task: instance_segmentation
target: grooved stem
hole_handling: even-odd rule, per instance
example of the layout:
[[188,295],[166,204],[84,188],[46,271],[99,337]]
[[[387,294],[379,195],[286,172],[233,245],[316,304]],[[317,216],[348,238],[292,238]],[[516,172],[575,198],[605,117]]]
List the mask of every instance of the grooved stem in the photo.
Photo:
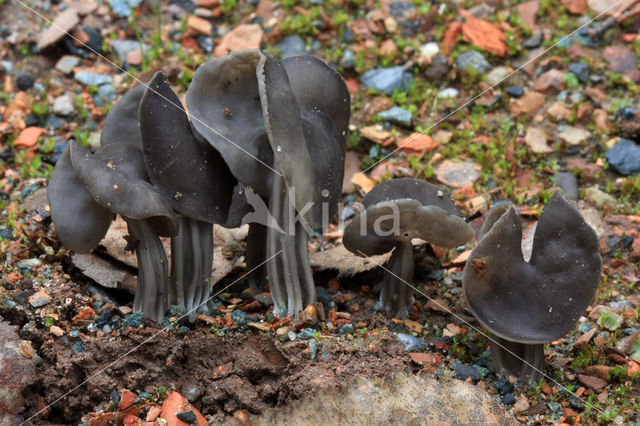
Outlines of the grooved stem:
[[255,222],[250,224],[247,238],[246,267],[247,271],[251,271],[247,276],[250,288],[257,294],[261,294],[266,283],[266,270],[265,265],[259,265],[264,261],[266,253],[266,248],[267,228],[263,225]]
[[387,272],[382,282],[381,303],[386,312],[388,317],[403,319],[408,316],[408,308],[412,302],[412,289],[406,283],[413,283],[414,264],[413,251],[412,245],[410,241],[402,241],[396,245],[389,261],[389,268],[391,273]]
[[544,344],[528,344],[509,341],[497,336],[491,336],[494,340],[490,341],[490,345],[493,363],[495,368],[498,373],[504,376],[512,375],[517,377],[521,383],[526,383],[532,385],[536,384],[543,376],[545,365]]

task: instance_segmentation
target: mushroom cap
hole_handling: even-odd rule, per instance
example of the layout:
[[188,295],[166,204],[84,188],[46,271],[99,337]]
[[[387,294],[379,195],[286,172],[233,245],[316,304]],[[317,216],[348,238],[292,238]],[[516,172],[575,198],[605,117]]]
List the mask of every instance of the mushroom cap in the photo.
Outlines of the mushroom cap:
[[[347,249],[357,254],[361,252],[366,255],[376,255],[386,253],[399,242],[408,239],[419,238],[442,247],[451,248],[461,245],[472,239],[474,235],[473,229],[465,222],[455,204],[443,190],[427,182],[411,178],[400,178],[383,182],[371,190],[362,201],[367,209],[344,230],[343,243]],[[392,233],[394,219],[397,215],[397,227]]]
[[96,203],[106,209],[130,219],[147,219],[155,232],[162,236],[171,237],[177,234],[178,228],[177,219],[169,201],[153,186],[146,181],[146,174],[142,151],[134,146],[125,144],[114,144],[105,146],[94,156],[73,140],[70,144],[70,155],[72,166],[80,180],[91,194]]
[[[315,195],[320,202],[328,204],[329,219],[334,216],[340,199],[344,172],[344,160],[350,113],[350,95],[345,83],[340,74],[318,58],[311,56],[289,57],[282,61],[287,74],[290,86],[298,106],[304,135],[315,175]],[[312,214],[315,223],[322,221],[322,205],[316,202]],[[292,162],[295,167],[307,167],[308,163]]]
[[146,89],[146,84],[140,84],[126,92],[120,100],[109,110],[102,129],[100,139],[100,145],[104,146],[112,144],[123,144],[132,145],[141,148],[140,131],[139,127],[138,114],[139,103]]
[[156,188],[170,200],[174,209],[187,217],[210,223],[220,223],[225,221],[230,207],[233,188],[237,182],[221,156],[210,144],[194,139],[189,121],[178,98],[167,82],[165,74],[160,71],[155,74],[148,84],[149,88],[145,92],[140,102],[139,111],[140,131],[146,167],[150,180]]
[[517,211],[512,205],[502,205],[491,208],[479,240],[466,263],[463,280],[463,290],[466,303],[477,319],[494,334],[510,341],[529,344],[544,343],[560,338],[572,328],[593,298],[598,286],[602,265],[596,233],[585,221],[577,209],[557,192],[546,205],[539,219],[534,236],[532,255],[529,262],[525,262],[521,248],[522,232]]
[[266,60],[259,50],[236,51],[236,52],[207,62],[198,67],[187,91],[187,101],[194,135],[207,141],[221,154],[229,168],[238,181],[253,187],[260,196],[269,197],[274,173],[270,168],[273,164],[274,158],[265,127],[256,72],[259,62]]
[[56,233],[64,245],[71,250],[81,253],[88,253],[97,246],[107,232],[114,215],[110,210],[104,208],[96,203],[91,194],[85,187],[73,168],[70,157],[70,145],[68,145],[57,163],[49,181],[47,194]]

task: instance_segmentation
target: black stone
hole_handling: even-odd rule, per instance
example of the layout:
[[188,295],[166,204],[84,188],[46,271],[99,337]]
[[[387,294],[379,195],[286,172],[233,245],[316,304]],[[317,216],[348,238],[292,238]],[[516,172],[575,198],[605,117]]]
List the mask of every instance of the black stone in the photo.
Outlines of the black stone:
[[626,175],[632,175],[640,172],[640,147],[630,140],[622,138],[614,146],[606,151],[605,156],[611,168],[621,174]]
[[102,327],[107,324],[107,323],[110,319],[113,313],[111,309],[105,309],[105,310],[101,312],[95,322],[100,327]]
[[475,383],[481,379],[481,375],[479,371],[475,367],[458,363],[454,363],[453,367],[456,371],[456,377],[461,380],[465,381],[470,377]]
[[207,53],[211,53],[213,50],[214,45],[213,44],[213,38],[210,36],[201,35],[196,38],[196,39],[199,46],[203,52]]
[[516,401],[514,395],[510,393],[502,396],[501,400],[502,404],[507,405],[513,405],[515,402]]
[[18,76],[16,80],[16,84],[19,90],[25,91],[29,89],[34,86],[35,80],[33,76],[27,74],[23,74],[19,76]]
[[505,395],[510,393],[514,391],[514,384],[510,383],[508,379],[504,378],[499,378],[495,383],[494,385],[496,389],[497,392],[501,395]]
[[103,38],[99,30],[85,25],[81,25],[80,28],[86,33],[90,40],[84,45],[78,46],[73,42],[75,41],[71,36],[67,35],[63,40],[63,46],[69,54],[83,58],[87,58],[93,53],[102,53],[102,46]]
[[568,70],[577,76],[580,82],[585,83],[589,82],[589,68],[587,64],[582,62],[575,62],[569,65]]
[[523,96],[524,92],[525,92],[523,88],[518,86],[510,86],[505,91],[508,96],[515,98],[519,98]]
[[32,126],[36,126],[39,124],[39,120],[38,117],[28,114],[25,118],[25,124],[27,127]]
[[353,31],[348,29],[343,32],[342,39],[343,42],[349,44],[354,42],[355,40],[355,35]]
[[191,410],[187,411],[185,411],[177,413],[176,416],[182,421],[191,424],[191,423],[195,423],[197,419],[196,414]]
[[68,141],[65,140],[57,142],[54,146],[53,151],[52,162],[55,164],[59,160],[61,156],[64,152],[67,146],[68,142]]
[[0,230],[0,239],[8,240],[12,240],[13,238],[13,233],[11,229],[6,228]]

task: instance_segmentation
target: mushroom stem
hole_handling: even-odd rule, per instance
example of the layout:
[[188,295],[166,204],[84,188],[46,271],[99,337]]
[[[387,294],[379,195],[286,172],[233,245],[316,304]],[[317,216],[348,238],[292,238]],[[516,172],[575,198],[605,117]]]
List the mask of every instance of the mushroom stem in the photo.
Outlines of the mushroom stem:
[[266,242],[267,228],[263,225],[255,222],[250,224],[247,239],[246,264],[246,270],[251,271],[248,275],[249,287],[257,294],[262,293],[266,280],[266,268],[260,264],[264,261],[266,252]]
[[138,241],[135,249],[138,266],[138,280],[134,303],[134,311],[144,313],[148,317],[161,323],[167,308],[168,278],[168,264],[164,248],[160,239],[145,220],[126,219],[130,236]]
[[197,307],[199,312],[207,312],[207,307],[199,305],[208,299],[211,292],[210,278],[213,261],[213,242],[212,224],[184,217],[178,217],[179,228],[178,235],[172,239],[171,293],[172,297],[170,303],[175,304],[181,309],[190,311]]
[[407,283],[411,283],[413,279],[414,267],[413,248],[411,242],[403,240],[397,244],[389,261],[389,270],[383,279],[381,295],[381,303],[388,316],[401,319],[406,318],[408,314],[407,310],[412,301],[412,293],[411,289]]
[[498,373],[504,376],[512,375],[518,377],[521,383],[535,384],[543,377],[545,365],[544,344],[528,344],[509,341],[493,335],[493,340],[490,341],[490,345],[494,367]]
[[309,261],[307,244],[308,240],[308,234],[302,225],[295,221],[295,210],[283,178],[274,179],[269,205],[269,209],[272,216],[284,232],[282,233],[272,227],[267,228],[266,258],[270,258],[280,251],[282,252],[267,262],[267,271],[274,308],[279,313],[286,312],[290,315],[294,315],[304,309],[305,305],[316,303],[316,293]]

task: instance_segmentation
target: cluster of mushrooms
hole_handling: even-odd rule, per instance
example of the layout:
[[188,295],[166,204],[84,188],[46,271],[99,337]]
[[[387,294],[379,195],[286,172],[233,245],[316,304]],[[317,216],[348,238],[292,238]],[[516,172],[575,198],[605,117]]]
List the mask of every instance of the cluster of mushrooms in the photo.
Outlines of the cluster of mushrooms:
[[[185,311],[205,312],[212,289],[210,278],[213,256],[213,223],[231,228],[246,223],[262,204],[271,222],[249,221],[246,258],[249,285],[259,293],[267,282],[277,314],[295,315],[310,304],[316,304],[316,292],[308,256],[309,231],[336,215],[343,177],[345,145],[350,114],[350,96],[341,75],[317,58],[309,56],[280,59],[257,50],[246,50],[209,61],[198,68],[187,91],[188,117],[162,71],[155,74],[150,81],[130,89],[108,113],[101,135],[100,147],[94,154],[72,141],[56,166],[47,190],[56,233],[67,248],[86,253],[97,247],[117,213],[129,225],[128,248],[135,251],[138,261],[138,282],[133,309],[160,323],[171,304]],[[491,345],[494,362],[499,372],[513,374],[526,381],[537,380],[544,366],[543,344],[568,333],[592,299],[598,286],[601,264],[597,237],[576,208],[557,192],[544,209],[536,229],[531,260],[523,258],[521,247],[522,233],[516,208],[506,202],[490,208],[475,246],[464,269],[463,292],[468,306],[479,322],[495,335]],[[389,317],[405,318],[414,299],[410,287],[414,270],[413,239],[420,239],[448,249],[470,242],[475,233],[449,196],[441,188],[420,180],[405,178],[382,182],[363,199],[365,210],[344,229],[343,246],[358,256],[372,256],[393,251],[382,285],[381,304]],[[167,259],[160,237],[171,237],[171,266]]]

